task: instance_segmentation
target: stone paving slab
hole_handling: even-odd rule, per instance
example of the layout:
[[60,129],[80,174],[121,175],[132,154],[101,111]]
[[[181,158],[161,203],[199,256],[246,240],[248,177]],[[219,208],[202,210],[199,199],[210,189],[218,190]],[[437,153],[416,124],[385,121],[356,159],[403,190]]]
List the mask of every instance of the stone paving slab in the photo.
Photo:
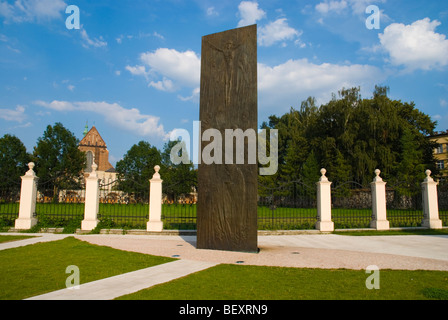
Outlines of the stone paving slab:
[[69,236],[74,236],[71,234],[62,234],[40,233],[0,233],[0,235],[11,235],[30,236],[34,236],[31,238],[7,242],[4,243],[0,243],[0,250],[3,250],[13,248],[44,242],[54,241],[61,240]]
[[87,283],[80,285],[78,289],[72,288],[68,288],[33,297],[25,300],[109,300],[147,288],[155,285],[173,280],[196,272],[201,271],[216,265],[215,263],[199,261],[181,260],[175,261],[131,272]]

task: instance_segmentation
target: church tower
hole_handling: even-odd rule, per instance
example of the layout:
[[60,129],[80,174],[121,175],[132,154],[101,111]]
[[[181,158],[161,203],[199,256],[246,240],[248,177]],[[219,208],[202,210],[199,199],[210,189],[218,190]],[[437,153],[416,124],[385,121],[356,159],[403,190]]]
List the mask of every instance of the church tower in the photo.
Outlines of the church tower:
[[94,125],[86,134],[87,128],[87,124],[86,126],[83,139],[79,143],[78,149],[86,153],[86,159],[87,157],[86,166],[84,172],[91,172],[91,167],[94,161],[98,166],[97,171],[110,172],[115,172],[115,170],[109,162],[109,152],[105,142]]

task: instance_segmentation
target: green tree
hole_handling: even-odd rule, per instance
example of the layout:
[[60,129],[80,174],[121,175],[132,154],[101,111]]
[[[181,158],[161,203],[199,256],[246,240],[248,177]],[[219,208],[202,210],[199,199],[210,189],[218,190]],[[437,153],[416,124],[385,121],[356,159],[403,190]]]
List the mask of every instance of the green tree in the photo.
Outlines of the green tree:
[[79,141],[72,132],[67,129],[60,123],[55,123],[55,126],[48,125],[42,137],[38,138],[36,146],[34,147],[33,158],[36,165],[35,169],[36,173],[39,178],[39,189],[45,192],[45,196],[53,197],[53,201],[57,201],[58,190],[77,188],[82,180],[81,174],[85,164],[85,156],[83,152],[78,149]]
[[[164,146],[162,154],[162,168],[165,170],[162,178],[164,180],[163,185],[163,189],[165,194],[174,199],[181,194],[188,194],[194,190],[192,189],[197,187],[197,170],[195,170],[192,163],[188,164],[182,162],[178,164],[174,164],[171,160],[171,152],[173,147],[180,143],[186,144],[184,142],[176,141],[169,141]],[[181,157],[180,150],[186,151],[185,148],[179,148],[179,158]]]
[[8,190],[17,192],[20,188],[21,182],[21,177],[28,169],[27,165],[30,161],[31,157],[26,148],[20,139],[13,135],[5,134],[0,140],[0,190]]
[[416,137],[412,134],[410,128],[404,127],[403,133],[400,139],[400,153],[399,162],[397,166],[397,170],[396,179],[397,179],[400,193],[411,194],[417,194],[420,190],[420,184],[424,177],[425,165],[423,162],[423,150],[419,148],[414,148],[417,144]]
[[[122,160],[118,161],[116,165],[116,171],[118,172],[119,182],[116,189],[130,193],[136,193],[146,198],[149,193],[149,181],[155,172],[153,168],[157,165],[161,166],[161,156],[160,152],[156,147],[145,141],[141,141],[134,145],[127,151]],[[164,174],[163,169],[160,169],[160,175]]]
[[312,151],[320,168],[327,168],[327,175],[331,180],[341,184],[348,181],[353,181],[366,186],[374,176],[374,170],[378,168],[382,173],[382,177],[392,185],[401,180],[420,182],[425,167],[437,174],[432,150],[434,146],[426,137],[434,132],[436,123],[427,115],[416,108],[415,104],[391,99],[387,96],[389,87],[376,86],[371,98],[361,98],[360,88],[341,89],[329,102],[317,107],[313,98],[303,101],[298,111],[293,109],[281,116],[270,116],[269,121],[262,124],[262,129],[277,129],[279,133],[279,175],[265,178],[266,182],[278,184],[280,180],[294,180],[302,172],[309,155]]
[[318,182],[321,176],[320,171],[320,167],[314,152],[315,151],[311,151],[303,165],[301,172],[301,178],[303,182],[307,187],[307,195],[315,199],[316,195],[315,185],[317,181]]

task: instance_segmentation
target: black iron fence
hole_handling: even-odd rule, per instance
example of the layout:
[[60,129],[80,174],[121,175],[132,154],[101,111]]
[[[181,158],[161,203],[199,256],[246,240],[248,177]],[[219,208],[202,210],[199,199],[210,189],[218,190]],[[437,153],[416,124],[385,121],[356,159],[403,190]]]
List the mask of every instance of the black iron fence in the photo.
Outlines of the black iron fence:
[[84,216],[85,190],[85,186],[82,180],[62,183],[56,178],[43,181],[40,178],[37,182],[37,193],[35,214],[40,224],[44,227],[65,227],[69,225],[74,225],[74,227],[80,227]]
[[118,179],[108,183],[100,183],[99,187],[100,191],[99,196],[99,207],[98,218],[103,228],[123,228],[146,229],[146,224],[149,218],[149,184],[143,186],[137,182],[128,179],[125,184],[122,183],[125,179]]
[[14,222],[18,217],[20,202],[20,190],[21,186],[20,181],[10,181],[6,178],[2,179],[3,183],[0,185],[0,228],[10,227],[14,226]]
[[258,193],[258,229],[263,230],[276,229],[280,230],[303,229],[310,229],[314,228],[317,218],[316,195],[316,190],[315,186],[310,186],[299,180],[295,181],[277,183],[273,186],[260,183]]
[[403,182],[386,186],[386,194],[387,216],[391,227],[416,227],[421,225],[423,218],[422,190]]
[[[309,185],[300,180],[277,182],[273,185],[258,183],[258,230],[278,229],[285,230],[314,229],[317,220],[316,185]],[[120,184],[121,179],[107,183],[100,183],[99,208],[99,218],[102,228],[129,228],[146,229],[146,224],[149,218],[149,184],[140,186],[134,191]],[[85,186],[83,181],[66,185],[63,189],[56,180],[39,181],[35,214],[41,225],[51,227],[64,227],[70,224],[75,225],[79,228],[84,216]],[[368,228],[372,217],[372,195],[370,185],[361,185],[355,182],[332,182],[332,218],[336,228]],[[407,227],[420,226],[423,219],[422,198],[421,190],[414,190],[402,182],[394,185],[386,185],[387,218],[391,227]],[[196,220],[197,214],[196,205],[198,196],[196,187],[192,185],[191,192],[178,195],[168,192],[164,193],[162,201],[162,219],[165,229],[196,229]],[[14,184],[9,184],[7,188],[0,188],[0,227],[11,227],[18,216],[20,197],[20,180]],[[440,180],[438,187],[439,216],[444,226],[448,226],[448,181]],[[128,178],[127,187],[131,183]],[[165,191],[170,189],[164,187]]]
[[[182,183],[184,186],[180,188],[180,182],[170,185],[163,186],[162,207],[161,217],[164,224],[164,229],[169,229],[192,230],[196,229],[197,217],[197,209],[196,209],[198,193],[197,192],[197,180],[192,180],[190,181],[183,181]],[[179,190],[187,190],[190,192],[179,192]]]
[[354,181],[342,182],[344,183],[333,182],[331,187],[332,205],[332,221],[334,222],[335,228],[368,228],[371,220],[372,220],[372,194],[370,185],[363,185]]
[[441,179],[438,186],[438,197],[439,213],[439,217],[442,221],[443,226],[448,226],[448,179],[444,178],[446,179]]

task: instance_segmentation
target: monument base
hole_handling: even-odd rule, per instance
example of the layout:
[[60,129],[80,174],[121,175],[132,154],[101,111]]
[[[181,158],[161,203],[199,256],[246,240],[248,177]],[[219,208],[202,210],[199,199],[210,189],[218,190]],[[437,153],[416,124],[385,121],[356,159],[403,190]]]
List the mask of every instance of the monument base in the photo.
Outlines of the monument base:
[[422,222],[422,227],[432,229],[442,229],[442,221],[439,219],[424,219]]
[[390,224],[388,220],[372,220],[370,223],[370,228],[372,228],[378,230],[389,230],[390,228]]
[[91,230],[95,229],[99,221],[100,220],[83,220],[81,224],[81,230],[91,231]]
[[156,232],[162,232],[163,230],[163,222],[161,221],[148,221],[147,224],[147,231]]
[[330,232],[334,231],[334,222],[332,221],[317,221],[315,226],[317,230],[319,230],[323,232]]
[[35,225],[37,224],[37,219],[35,218],[19,218],[15,220],[15,229],[22,230],[26,230],[30,229]]

